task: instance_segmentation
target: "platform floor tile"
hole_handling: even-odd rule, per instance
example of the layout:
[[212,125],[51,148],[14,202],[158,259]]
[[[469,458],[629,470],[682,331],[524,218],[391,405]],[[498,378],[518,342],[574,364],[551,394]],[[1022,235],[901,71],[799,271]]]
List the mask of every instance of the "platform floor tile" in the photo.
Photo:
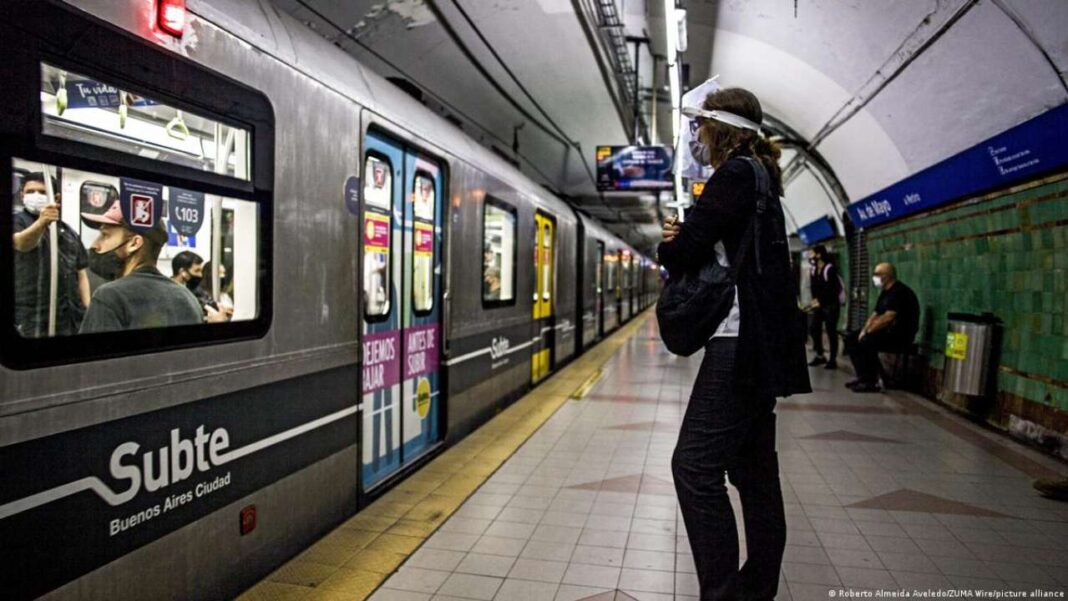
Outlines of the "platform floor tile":
[[[246,599],[302,599],[347,591],[346,599],[449,601],[459,599],[514,601],[695,601],[699,594],[692,553],[674,493],[669,461],[701,357],[677,358],[665,351],[648,313],[542,385],[248,593]],[[811,372],[814,392],[778,401],[778,447],[788,529],[787,544],[777,599],[801,601],[905,589],[914,594],[943,590],[1066,591],[1068,581],[1068,505],[1038,497],[1029,486],[1033,478],[1066,472],[1063,465],[974,425],[928,401],[905,393],[853,394],[842,386],[850,374],[814,368]],[[743,563],[745,544],[737,493],[729,489],[739,523]],[[360,584],[374,581],[374,593]]]

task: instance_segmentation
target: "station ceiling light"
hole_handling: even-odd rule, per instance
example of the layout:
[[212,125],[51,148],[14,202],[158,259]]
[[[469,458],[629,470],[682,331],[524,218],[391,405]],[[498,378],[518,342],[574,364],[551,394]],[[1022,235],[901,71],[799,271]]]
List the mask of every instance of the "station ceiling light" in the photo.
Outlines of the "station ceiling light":
[[[666,39],[666,62],[668,70],[672,114],[671,118],[672,130],[672,145],[677,156],[681,115],[680,111],[681,97],[679,67],[677,63],[680,40],[680,27],[675,0],[664,0],[664,16]],[[677,167],[675,171],[675,199],[683,199],[681,172]]]

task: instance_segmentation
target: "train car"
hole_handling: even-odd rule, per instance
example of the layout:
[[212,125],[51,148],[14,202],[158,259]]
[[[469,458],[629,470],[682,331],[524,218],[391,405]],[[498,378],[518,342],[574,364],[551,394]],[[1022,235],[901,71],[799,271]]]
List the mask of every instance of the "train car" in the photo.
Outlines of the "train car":
[[[569,207],[422,105],[290,17],[252,0],[203,2],[181,15],[159,13],[164,4],[135,0],[11,0],[0,5],[0,43],[9,73],[0,118],[0,172],[17,184],[37,171],[61,202],[59,227],[86,249],[106,238],[113,206],[132,232],[166,231],[155,266],[160,277],[173,277],[171,262],[187,251],[211,265],[197,289],[226,321],[68,331],[58,327],[72,305],[48,300],[47,329],[26,317],[22,285],[51,289],[50,277],[29,278],[24,259],[9,247],[0,257],[0,465],[0,535],[10,567],[0,577],[4,598],[217,598],[239,593],[545,377],[578,352],[579,219]],[[105,274],[103,254],[83,257],[59,237],[56,268],[37,265],[37,276],[64,269]],[[20,194],[4,188],[0,237],[11,240],[21,221]],[[622,256],[623,242],[601,230],[602,259]],[[94,292],[111,278],[86,274]],[[622,306],[622,289],[615,287],[610,304]]]
[[468,292],[451,296],[449,300],[449,406],[450,436],[460,437],[496,410],[538,382],[575,353],[575,285],[577,258],[577,220],[570,207],[520,177],[504,179],[469,166],[458,170],[455,184],[471,193],[454,208],[450,234],[450,255],[470,263],[482,255],[480,268],[452,269],[451,290]]
[[644,294],[643,309],[655,304],[659,296],[660,290],[660,270],[659,266],[654,260],[643,257],[643,278],[642,276]]

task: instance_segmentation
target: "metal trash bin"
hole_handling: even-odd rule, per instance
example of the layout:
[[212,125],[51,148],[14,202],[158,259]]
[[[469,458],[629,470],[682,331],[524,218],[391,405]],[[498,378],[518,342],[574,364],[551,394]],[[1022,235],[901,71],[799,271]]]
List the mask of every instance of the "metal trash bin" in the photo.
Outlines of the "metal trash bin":
[[944,390],[954,393],[975,396],[985,396],[990,388],[994,366],[991,359],[995,357],[994,350],[1002,322],[992,314],[986,313],[979,315],[963,313],[949,313],[945,353]]

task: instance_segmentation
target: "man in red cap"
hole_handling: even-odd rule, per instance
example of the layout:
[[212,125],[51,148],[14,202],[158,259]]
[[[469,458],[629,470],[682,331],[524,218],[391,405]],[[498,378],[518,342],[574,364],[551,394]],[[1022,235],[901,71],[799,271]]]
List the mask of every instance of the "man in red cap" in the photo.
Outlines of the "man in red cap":
[[90,307],[81,326],[80,333],[153,328],[198,324],[203,322],[203,313],[196,298],[186,287],[179,285],[159,272],[156,266],[160,252],[167,242],[168,236],[159,219],[159,212],[153,207],[147,218],[141,209],[131,211],[135,221],[150,222],[139,227],[130,225],[123,213],[120,200],[116,200],[103,215],[82,214],[83,218],[101,224],[99,236],[90,247],[90,268],[100,276],[111,281],[99,287],[94,293]]

